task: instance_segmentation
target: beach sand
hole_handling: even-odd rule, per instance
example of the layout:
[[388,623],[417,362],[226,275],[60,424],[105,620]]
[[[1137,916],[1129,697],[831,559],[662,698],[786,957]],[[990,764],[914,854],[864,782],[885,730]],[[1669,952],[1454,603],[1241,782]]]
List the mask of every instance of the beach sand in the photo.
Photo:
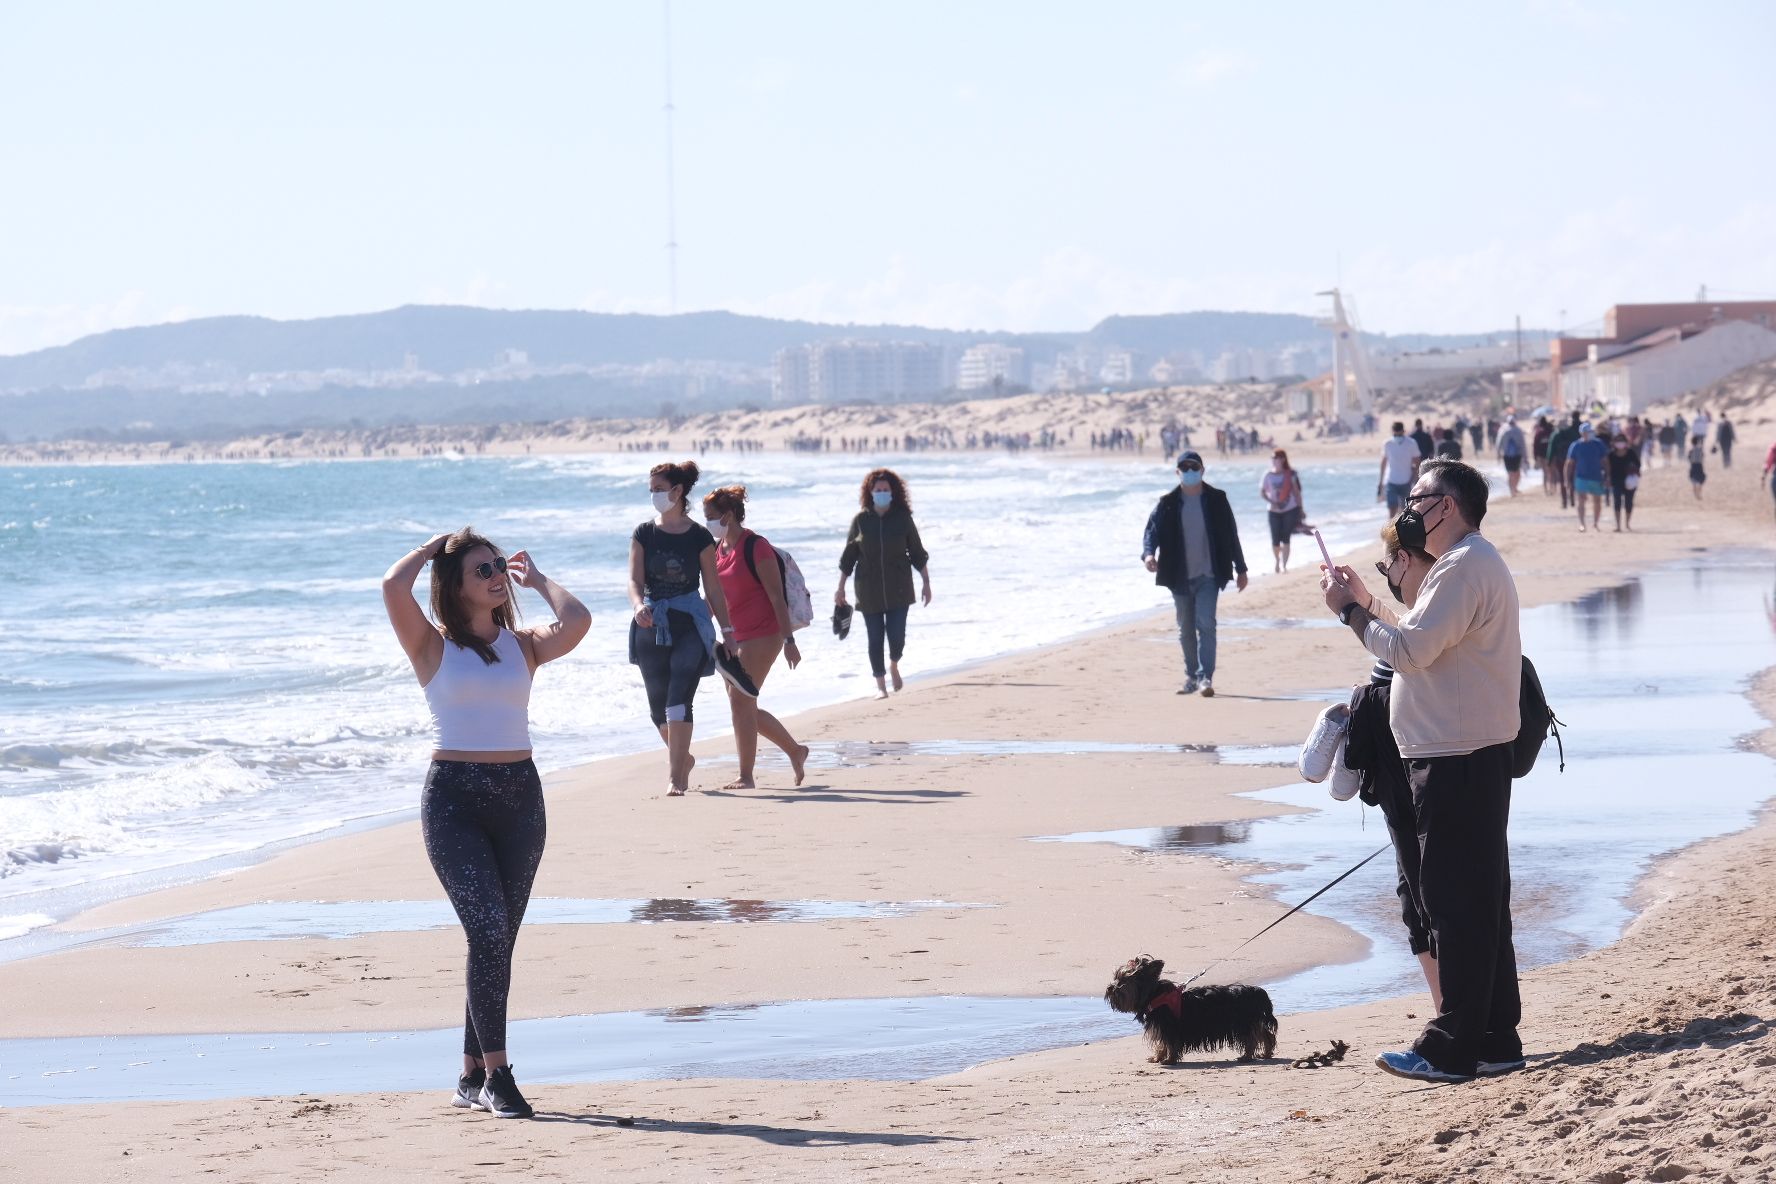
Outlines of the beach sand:
[[[922,1083],[688,1080],[533,1086],[542,1122],[497,1122],[444,1105],[455,1064],[440,1063],[438,1088],[420,1094],[297,1094],[202,1103],[146,1102],[11,1109],[5,1170],[33,1180],[616,1178],[1055,1180],[1751,1180],[1775,1178],[1776,814],[1754,827],[1662,859],[1640,888],[1645,911],[1614,946],[1524,976],[1527,1073],[1454,1087],[1427,1087],[1384,1076],[1369,1064],[1375,1052],[1407,1044],[1429,1012],[1423,994],[1285,1017],[1279,1057],[1349,1042],[1349,1059],[1318,1071],[1199,1062],[1168,1070],[1148,1065],[1138,1037],[1015,1057]],[[1277,809],[1229,794],[1290,779],[1288,771],[1217,763],[1209,752],[943,757],[912,753],[810,772],[809,787],[789,790],[783,764],[762,765],[759,791],[665,799],[657,753],[598,763],[549,778],[550,837],[537,896],[951,901],[993,906],[813,925],[527,926],[518,951],[513,1018],[795,999],[940,995],[1098,995],[1119,962],[1145,950],[1185,968],[1240,942],[1286,907],[1240,878],[1250,868],[1206,858],[1157,858],[1106,844],[1029,843],[1031,836],[1177,822],[1221,822]],[[793,721],[798,735],[815,742],[978,739],[1296,745],[1328,693],[1364,676],[1369,662],[1345,630],[1240,628],[1239,618],[1324,617],[1312,571],[1303,569],[1224,594],[1217,698],[1180,699],[1170,609],[1146,619],[911,685],[904,697],[824,708]],[[235,1031],[334,1031],[449,1026],[461,1016],[461,934],[448,930],[346,939],[82,949],[0,966],[0,1037]],[[1653,469],[1631,534],[1585,534],[1528,480],[1522,498],[1496,496],[1484,529],[1514,566],[1524,606],[1567,599],[1696,552],[1765,546],[1774,536],[1768,494],[1756,487],[1755,446],[1735,470],[1714,473],[1699,509],[1678,467]],[[263,900],[439,899],[440,894],[411,822],[314,844],[204,882],[113,903],[75,920],[87,929]],[[1363,955],[1364,940],[1327,919],[1302,915],[1222,969],[1250,981]],[[724,741],[700,744],[696,786],[710,790],[732,774]],[[1776,675],[1767,672],[1752,691],[1762,714],[1776,717]],[[1755,740],[1776,754],[1776,729]]]

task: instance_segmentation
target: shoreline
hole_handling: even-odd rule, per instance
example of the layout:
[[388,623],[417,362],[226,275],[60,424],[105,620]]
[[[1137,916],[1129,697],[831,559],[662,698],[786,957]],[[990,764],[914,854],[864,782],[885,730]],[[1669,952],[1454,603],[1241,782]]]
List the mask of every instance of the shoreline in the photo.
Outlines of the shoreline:
[[[1428,1092],[1380,1076],[1359,1057],[1311,1074],[1269,1066],[1165,1071],[1140,1064],[1134,1037],[992,1062],[950,1077],[906,1083],[676,1080],[545,1087],[533,1092],[562,1125],[446,1122],[432,1094],[335,1095],[332,1100],[242,1099],[192,1114],[151,1102],[15,1110],[27,1155],[65,1146],[70,1125],[101,1117],[106,1136],[61,1155],[72,1179],[129,1149],[174,1179],[202,1173],[173,1157],[197,1135],[257,1179],[350,1155],[343,1179],[386,1179],[394,1161],[423,1177],[480,1150],[527,1164],[540,1179],[573,1178],[575,1163],[552,1158],[592,1138],[608,1169],[694,1179],[723,1168],[756,1179],[804,1170],[837,1177],[868,1169],[967,1180],[1003,1179],[1008,1161],[1057,1181],[1173,1172],[1190,1163],[1222,1178],[1359,1179],[1386,1163],[1386,1179],[1448,1179],[1460,1164],[1499,1179],[1587,1178],[1609,1149],[1564,1153],[1559,1120],[1665,1109],[1693,1146],[1708,1120],[1740,1156],[1739,1127],[1707,1113],[1772,1042],[1728,1013],[1775,1003],[1768,953],[1748,952],[1754,972],[1709,934],[1753,932],[1776,887],[1776,809],[1766,806],[1747,828],[1677,850],[1636,877],[1637,916],[1613,944],[1524,976],[1535,1068],[1517,1077]],[[625,766],[657,763],[646,753],[551,777],[551,847],[537,895],[651,896],[662,868],[696,869],[671,886],[686,895],[906,899],[909,883],[940,899],[998,904],[965,914],[812,926],[615,926],[592,936],[527,926],[513,1016],[707,1003],[775,998],[874,998],[902,994],[1078,994],[1141,948],[1189,964],[1192,950],[1225,949],[1282,911],[1272,892],[1253,897],[1246,870],[1140,857],[1096,844],[1028,844],[1029,835],[1152,824],[1157,805],[1179,822],[1281,814],[1233,793],[1276,784],[1279,772],[1173,756],[904,758],[831,776],[818,796],[772,788],[782,771],[762,764],[760,792],[674,803],[636,796]],[[1320,704],[1301,690],[1349,683],[1361,656],[1343,630],[1238,630],[1238,618],[1310,617],[1317,597],[1301,570],[1224,597],[1217,700],[1174,701],[1169,620],[1155,616],[922,683],[885,713],[849,702],[796,717],[805,739],[1061,737],[1130,743],[1296,744]],[[132,1031],[184,1030],[177,1013],[240,1032],[273,1015],[285,1031],[404,1027],[404,1013],[448,1021],[459,1008],[457,936],[401,933],[366,942],[264,942],[189,950],[107,950],[0,966],[5,991],[46,1002],[25,1020]],[[1672,559],[1744,546],[1747,526],[1768,532],[1768,502],[1727,496],[1745,470],[1710,485],[1710,513],[1694,515],[1685,489],[1663,481],[1642,505],[1642,532],[1595,556],[1539,493],[1496,502],[1485,528],[1511,560],[1525,606],[1569,600]],[[380,885],[428,883],[415,837],[390,827],[318,844],[221,879],[104,907],[84,919],[148,918],[243,899],[375,899]],[[1297,1015],[1284,1031],[1290,1056],[1341,1037],[1362,1051],[1410,1033],[1423,1003],[1410,996]],[[1237,972],[1260,978],[1292,958],[1319,965],[1352,944],[1342,925],[1304,913],[1287,951],[1267,949]],[[1636,1100],[1681,1061],[1695,1099]],[[1766,670],[1747,691],[1767,719],[1776,713],[1776,675]],[[134,1016],[105,1001],[105,982],[130,982]],[[1607,1004],[1569,1006],[1602,981]],[[1637,944],[1655,936],[1673,952],[1649,959]],[[1606,1087],[1610,1072],[1644,1085]]]
[[[77,910],[45,929],[83,931],[162,918],[211,907],[209,902],[231,897],[231,882],[263,873],[275,883],[284,879],[281,868],[313,858],[331,862],[330,851],[417,826],[417,812],[406,809],[355,821],[342,830],[295,838],[272,847],[225,858],[226,865],[192,879],[179,878]],[[1066,665],[1093,648],[1127,645],[1133,638],[1153,638],[1164,648],[1173,631],[1169,612],[1158,607],[1066,638],[918,675],[909,681],[908,698],[892,701],[890,709],[919,704],[917,697],[963,684],[978,688],[1015,681],[1032,665]],[[1230,655],[1265,639],[1241,627],[1242,620],[1264,620],[1289,615],[1271,607],[1285,605],[1311,620],[1317,598],[1307,572],[1299,569],[1281,576],[1265,572],[1242,597],[1229,590],[1222,599],[1223,669]],[[651,749],[563,767],[545,778],[553,796],[582,789],[587,781],[603,786],[646,783],[659,756]],[[1295,779],[1291,771],[1270,767],[1218,767],[1218,818],[1228,820],[1278,816],[1294,812],[1291,808],[1230,796]],[[866,729],[879,710],[875,701],[862,694],[800,711],[788,721],[803,738],[844,739]],[[1613,582],[1617,574],[1607,570],[1570,574],[1521,599],[1525,607],[1569,600]],[[1293,707],[1265,713],[1310,719],[1323,703],[1305,692],[1311,687],[1339,686],[1349,672],[1340,671],[1318,682],[1265,687],[1267,693],[1280,692]],[[1306,723],[1279,728],[1268,724],[1217,738],[1219,744],[1297,746]],[[1285,648],[1299,642],[1336,660],[1345,649],[1343,631],[1267,630],[1273,643],[1279,634]],[[694,752],[717,759],[707,762],[701,784],[712,785],[732,750],[725,732],[695,742]],[[761,793],[769,793],[769,781],[787,771],[775,749],[761,752]],[[1117,733],[1100,721],[1086,730],[1100,739],[1136,740],[1134,732]],[[1665,551],[1667,559],[1693,550],[1679,542]],[[429,878],[419,880],[420,896],[439,891]],[[768,996],[751,994],[735,1002],[767,1002]],[[1364,943],[1348,930],[1342,946]],[[201,902],[183,909],[174,900]],[[640,890],[613,895],[647,896]],[[827,770],[810,769],[811,780]],[[1533,495],[1518,500],[1534,504]]]

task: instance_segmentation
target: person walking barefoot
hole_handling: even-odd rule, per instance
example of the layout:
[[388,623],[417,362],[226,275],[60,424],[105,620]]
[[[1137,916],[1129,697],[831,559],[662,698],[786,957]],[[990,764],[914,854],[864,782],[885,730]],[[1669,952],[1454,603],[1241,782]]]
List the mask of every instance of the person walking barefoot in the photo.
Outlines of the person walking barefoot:
[[1269,523],[1275,573],[1287,572],[1293,532],[1303,516],[1301,479],[1290,465],[1286,451],[1279,448],[1274,451],[1270,471],[1261,479],[1260,494],[1269,507]]
[[687,515],[687,498],[699,475],[698,465],[688,461],[655,465],[649,472],[650,493],[657,518],[641,523],[631,535],[629,593],[633,611],[629,640],[630,661],[640,668],[648,699],[650,716],[669,752],[668,796],[684,796],[695,760],[689,751],[693,733],[693,701],[702,677],[719,672],[743,691],[757,692],[737,660],[715,641],[718,621],[723,636],[731,641],[733,633],[716,566],[715,538]]
[[[767,540],[745,527],[746,487],[736,485],[713,490],[701,502],[707,527],[717,542],[717,572],[733,626],[735,652],[756,687],[761,690],[779,654],[793,671],[802,660],[790,618],[778,556]],[[790,760],[795,786],[802,786],[809,752],[772,713],[762,709],[756,698],[728,689],[740,775],[723,787],[727,790],[755,789],[755,763],[760,734],[778,746]]]
[[[571,653],[588,631],[591,616],[579,600],[543,575],[526,550],[505,558],[492,543],[467,527],[453,534],[438,534],[388,568],[381,589],[389,619],[430,705],[435,739],[420,808],[426,852],[468,938],[467,997],[462,1069],[451,1105],[481,1110],[500,1118],[530,1118],[533,1111],[516,1084],[507,1051],[506,1020],[514,947],[544,847],[546,831],[542,786],[532,758],[527,705],[536,667]],[[511,583],[540,593],[557,617],[550,625],[518,630]],[[431,562],[430,619],[411,593],[415,579]]]
[[[913,518],[904,481],[892,469],[878,468],[866,475],[860,490],[861,511],[853,518],[840,559],[841,576],[834,603],[848,604],[846,585],[855,570],[858,612],[863,616],[868,635],[870,661],[879,700],[888,698],[890,681],[896,693],[905,685],[897,664],[903,655],[907,614],[914,601],[912,575],[916,571],[921,579],[920,603],[928,607],[933,599],[927,556]],[[883,659],[884,639],[887,644],[887,665]]]

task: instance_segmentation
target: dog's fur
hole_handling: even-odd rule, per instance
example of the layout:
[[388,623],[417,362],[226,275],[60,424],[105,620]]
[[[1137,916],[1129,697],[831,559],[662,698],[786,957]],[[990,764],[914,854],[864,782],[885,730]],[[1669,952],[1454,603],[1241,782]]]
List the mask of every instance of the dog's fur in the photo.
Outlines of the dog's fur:
[[1144,955],[1128,961],[1116,971],[1104,997],[1115,1011],[1136,1015],[1153,1047],[1152,1063],[1176,1064],[1182,1052],[1239,1047],[1241,1062],[1274,1055],[1278,1026],[1268,994],[1261,988],[1242,984],[1197,987],[1182,991],[1174,983],[1161,977],[1164,961]]

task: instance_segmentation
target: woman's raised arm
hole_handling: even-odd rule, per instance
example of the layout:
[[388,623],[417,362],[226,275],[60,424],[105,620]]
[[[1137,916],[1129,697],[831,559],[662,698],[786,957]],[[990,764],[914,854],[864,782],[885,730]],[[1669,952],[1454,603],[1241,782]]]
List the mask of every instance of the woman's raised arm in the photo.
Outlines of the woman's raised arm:
[[413,594],[413,585],[428,561],[434,558],[451,534],[447,532],[436,535],[425,543],[407,553],[389,568],[382,580],[382,595],[390,622],[416,673],[424,684],[435,672],[442,656],[442,639]]

